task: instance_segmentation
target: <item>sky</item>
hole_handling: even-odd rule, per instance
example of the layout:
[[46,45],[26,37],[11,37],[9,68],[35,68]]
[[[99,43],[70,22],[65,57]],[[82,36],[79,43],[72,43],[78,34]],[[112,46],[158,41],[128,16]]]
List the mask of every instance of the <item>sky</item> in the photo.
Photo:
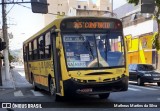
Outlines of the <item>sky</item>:
[[[43,14],[38,14],[32,13],[31,9],[20,5],[7,5],[7,19],[8,29],[8,33],[12,33],[14,38],[10,39],[9,46],[11,50],[18,49],[22,48],[22,43],[28,38],[37,32],[44,27],[44,19]],[[114,9],[126,3],[127,0],[113,0],[113,7]],[[30,4],[22,4],[28,7],[31,7]],[[93,0],[94,3],[97,0]],[[2,25],[2,22],[0,22],[0,25]],[[23,1],[21,0],[17,0],[18,1]],[[23,0],[25,1],[27,1],[27,0]],[[1,17],[2,15],[2,14],[0,15]],[[14,0],[15,2],[16,0]],[[28,0],[29,1],[31,0]]]

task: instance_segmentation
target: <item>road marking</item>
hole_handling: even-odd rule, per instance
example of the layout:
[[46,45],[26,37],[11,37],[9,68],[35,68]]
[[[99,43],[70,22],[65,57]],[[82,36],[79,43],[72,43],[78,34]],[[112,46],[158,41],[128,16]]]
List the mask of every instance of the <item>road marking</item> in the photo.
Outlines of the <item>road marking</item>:
[[129,83],[138,83],[135,81],[129,81]]
[[34,95],[35,96],[45,96],[41,93],[33,90],[30,90]]
[[147,87],[143,86],[145,87],[141,86],[131,85],[129,86],[136,87],[144,89],[153,90],[159,90],[157,89]]
[[14,91],[14,96],[18,97],[19,96],[24,96],[22,92],[20,90],[15,92]]
[[142,91],[140,89],[130,88],[128,88],[128,90],[137,91]]
[[17,72],[23,77],[25,77],[25,73],[23,72]]

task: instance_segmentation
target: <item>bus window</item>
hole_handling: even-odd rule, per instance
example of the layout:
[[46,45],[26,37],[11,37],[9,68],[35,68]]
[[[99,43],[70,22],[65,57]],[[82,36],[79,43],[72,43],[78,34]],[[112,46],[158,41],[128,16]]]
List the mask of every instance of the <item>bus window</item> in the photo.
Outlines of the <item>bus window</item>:
[[[63,39],[64,43],[65,50],[67,62],[68,67],[71,68],[79,68],[94,67],[98,67],[96,56],[97,58],[97,55],[96,50],[94,50],[96,47],[94,39],[94,35],[92,34],[67,34],[69,35],[65,34]],[[94,64],[90,64],[90,63],[94,61]]]
[[38,59],[38,55],[37,46],[37,40],[36,38],[33,42],[33,59],[36,60]]
[[48,32],[47,34],[46,32],[45,39],[45,58],[50,58],[51,56],[51,49],[50,36],[50,32]]
[[121,47],[120,49],[119,46],[124,47],[123,45],[124,45],[122,41],[123,41],[122,38],[122,34],[120,37],[119,33],[114,32],[112,35],[112,33],[108,34],[96,34],[96,41],[98,49],[98,50],[100,57],[99,56],[99,61],[103,63],[105,62],[109,65],[108,66],[112,67],[110,66],[120,66],[124,65],[124,52]]
[[29,60],[32,60],[32,43],[30,41],[29,46]]
[[26,50],[27,46],[24,45],[23,48],[23,54],[24,52],[23,57],[24,61],[27,61],[27,51]]
[[122,49],[120,50],[119,51],[118,44],[123,47],[123,43],[119,40],[123,38],[118,36],[120,35],[114,35],[109,33],[107,34],[85,34],[81,33],[83,34],[64,34],[63,38],[67,62],[68,68],[78,68],[101,67],[105,67],[120,66],[124,65],[124,55]]
[[43,36],[40,36],[40,38],[38,40],[39,51],[39,55],[40,59],[44,59],[44,41]]

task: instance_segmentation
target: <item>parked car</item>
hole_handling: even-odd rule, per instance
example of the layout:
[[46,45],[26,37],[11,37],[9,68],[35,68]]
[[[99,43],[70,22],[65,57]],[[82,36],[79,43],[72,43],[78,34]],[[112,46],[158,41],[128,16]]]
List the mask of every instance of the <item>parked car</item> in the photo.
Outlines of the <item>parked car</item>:
[[129,67],[129,80],[136,81],[137,81],[137,84],[140,85],[144,85],[145,81],[146,82],[152,83],[157,82],[157,85],[160,86],[160,73],[156,71],[153,65],[149,64],[130,64]]

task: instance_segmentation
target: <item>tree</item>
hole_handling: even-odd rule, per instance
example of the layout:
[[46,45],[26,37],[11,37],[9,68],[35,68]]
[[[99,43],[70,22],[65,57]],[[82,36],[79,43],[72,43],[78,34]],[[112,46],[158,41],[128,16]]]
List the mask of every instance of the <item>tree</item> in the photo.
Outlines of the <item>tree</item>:
[[11,63],[15,58],[9,53],[9,63]]
[[[154,13],[153,12],[154,18],[156,21],[158,25],[158,33],[155,33],[153,36],[153,44],[156,48],[157,52],[157,60],[158,58],[156,65],[157,68],[160,68],[160,0],[155,0],[156,9]],[[140,0],[127,0],[127,2],[133,4],[138,5],[139,1]]]
[[138,5],[139,1],[140,0],[127,0],[129,4],[130,2],[132,5],[132,3],[136,5]]

